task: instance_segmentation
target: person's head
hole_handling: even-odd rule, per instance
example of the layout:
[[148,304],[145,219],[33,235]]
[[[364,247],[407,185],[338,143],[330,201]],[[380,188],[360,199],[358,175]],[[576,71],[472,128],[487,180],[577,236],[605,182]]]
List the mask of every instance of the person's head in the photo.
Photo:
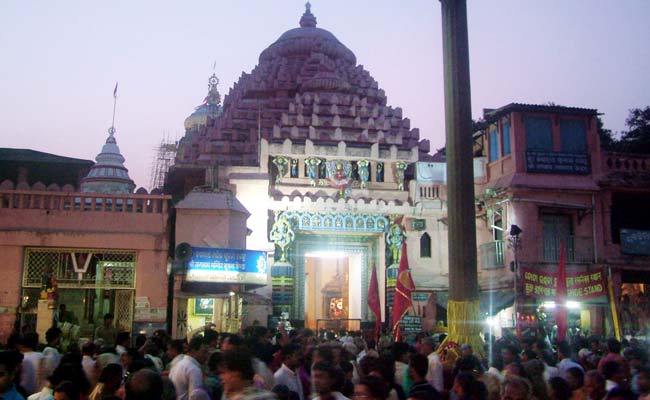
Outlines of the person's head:
[[162,397],[163,389],[163,382],[161,376],[157,373],[149,369],[142,369],[130,375],[125,384],[125,400],[138,400],[159,399]]
[[114,317],[112,313],[105,313],[103,317],[103,324],[105,327],[109,327],[113,325],[113,323]]
[[110,363],[103,368],[99,376],[98,381],[104,384],[105,388],[112,390],[116,390],[120,387],[122,379],[123,370],[121,365],[113,363]]
[[321,345],[314,349],[313,353],[312,358],[313,363],[322,362],[334,363],[334,355],[331,347],[327,345]]
[[565,341],[561,341],[557,343],[557,355],[559,360],[570,358],[571,354],[571,349],[569,344]]
[[252,364],[252,356],[246,351],[242,350],[222,352],[222,358],[219,370],[219,375],[223,385],[225,394],[233,394],[238,393],[248,386],[252,385],[252,381],[254,376],[254,372]]
[[517,376],[506,376],[501,386],[501,400],[526,400],[531,398],[532,394],[532,390],[530,385],[527,380]]
[[195,336],[190,340],[188,350],[188,355],[195,359],[199,364],[203,364],[207,361],[208,353],[208,348],[204,341],[204,338],[201,336]]
[[170,359],[172,359],[177,356],[184,353],[184,340],[180,339],[176,339],[171,341],[170,341],[167,346],[167,354]]
[[520,357],[522,363],[535,359],[537,359],[537,355],[534,351],[529,348],[528,349],[524,349],[521,353]]
[[604,377],[596,370],[590,370],[585,374],[584,383],[584,387],[587,394],[589,398],[596,399],[602,399],[606,393],[606,382]]
[[212,349],[216,348],[219,340],[219,334],[214,330],[210,329],[206,329],[204,332],[204,340],[208,347]]
[[91,356],[93,356],[96,350],[96,348],[95,344],[91,341],[88,341],[83,344],[81,349],[82,355]]
[[353,364],[349,361],[348,360],[344,360],[339,364],[339,368],[342,370],[345,379],[351,381],[353,378],[354,372],[354,368]]
[[518,376],[523,377],[525,376],[525,372],[523,366],[523,365],[518,362],[513,362],[505,366],[504,373],[505,376]]
[[433,337],[429,336],[425,336],[420,339],[419,344],[419,352],[420,352],[425,355],[429,355],[430,354],[435,350],[436,346],[435,340]]
[[117,345],[121,345],[125,347],[129,347],[130,345],[130,333],[128,332],[123,331],[118,333],[116,339],[116,343]]
[[409,367],[408,371],[410,376],[415,382],[419,382],[424,380],[426,376],[428,368],[428,360],[426,356],[420,353],[416,353],[411,355],[409,363]]
[[298,345],[292,344],[288,344],[283,346],[281,350],[282,363],[292,370],[296,368],[299,364],[300,360],[300,349]]
[[138,349],[130,348],[126,350],[128,351],[123,352],[120,356],[120,361],[124,369],[124,370],[128,370],[132,363],[140,358],[140,353],[136,350]]
[[518,358],[517,353],[517,349],[510,345],[507,345],[501,349],[501,356],[503,360],[503,364],[507,366],[509,364],[515,362]]
[[312,378],[315,392],[322,396],[323,395],[336,390],[338,386],[339,374],[336,367],[332,364],[327,362],[316,362],[312,368]]
[[217,351],[210,354],[209,358],[207,363],[208,371],[212,373],[218,374],[220,365],[221,365],[222,361],[222,353]]
[[408,362],[408,358],[409,346],[407,343],[403,342],[395,342],[392,348],[392,354],[395,361]]
[[59,312],[62,314],[66,312],[66,304],[60,304],[59,307]]
[[22,354],[16,351],[0,351],[0,393],[5,392],[10,389],[13,383],[18,366],[22,363],[23,358]]
[[550,398],[556,400],[561,400],[570,399],[572,395],[572,391],[568,382],[564,379],[560,377],[551,377],[548,384]]
[[577,367],[572,367],[567,370],[566,374],[566,378],[568,383],[572,390],[576,390],[582,388],[584,384],[584,373],[582,369]]
[[55,388],[53,394],[54,400],[78,400],[80,397],[80,391],[73,382],[69,381],[63,381],[58,384]]
[[380,357],[376,362],[370,365],[369,375],[377,376],[382,379],[385,383],[389,385],[393,382],[395,378],[396,368],[395,363],[392,358],[388,357]]
[[387,398],[388,394],[387,386],[384,383],[380,378],[372,376],[368,376],[361,379],[358,384],[355,385],[352,398],[356,400],[383,400]]
[[625,368],[626,367],[617,361],[608,361],[603,365],[602,372],[606,380],[610,380],[620,385],[626,381],[627,376]]
[[38,334],[34,332],[30,332],[25,334],[19,338],[18,343],[18,347],[21,352],[27,352],[32,351],[37,348],[39,342],[39,338]]
[[467,357],[471,355],[472,355],[473,351],[471,346],[470,345],[465,343],[466,344],[462,344],[459,349],[460,351],[460,357]]
[[238,348],[243,344],[243,340],[241,336],[234,334],[229,334],[231,335],[226,335],[223,339],[220,347],[222,352],[234,350]]
[[474,387],[476,384],[476,379],[472,373],[468,372],[461,372],[454,377],[454,382],[452,387],[452,391],[459,398],[468,398],[474,389]]
[[621,350],[621,344],[618,340],[614,338],[611,338],[607,340],[607,346],[608,352],[612,353],[619,354]]

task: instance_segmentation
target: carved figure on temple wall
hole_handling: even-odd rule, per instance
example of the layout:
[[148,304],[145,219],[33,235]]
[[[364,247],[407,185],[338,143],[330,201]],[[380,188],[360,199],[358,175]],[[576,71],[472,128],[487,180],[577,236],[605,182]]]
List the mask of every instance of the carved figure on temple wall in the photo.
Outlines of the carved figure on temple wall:
[[398,184],[398,189],[400,190],[404,190],[404,185],[405,171],[408,165],[408,164],[402,161],[397,161],[395,165],[396,169],[396,176]]
[[287,253],[286,249],[293,241],[295,237],[293,230],[290,223],[286,217],[282,216],[281,215],[278,219],[276,215],[277,219],[274,224],[271,230],[270,234],[270,238],[273,243],[280,249],[280,262],[287,262]]
[[327,167],[328,175],[326,179],[327,184],[337,189],[340,198],[348,197],[350,195],[352,179],[352,164],[348,161],[338,160],[327,161]]
[[307,165],[307,175],[310,180],[310,182],[312,186],[316,186],[317,178],[318,180],[318,175],[319,165],[321,164],[321,160],[317,158],[309,158],[305,160],[305,164]]
[[370,164],[368,160],[361,160],[357,162],[359,178],[360,178],[361,184],[360,183],[361,188],[366,188],[369,180],[370,171],[369,170],[369,164]]
[[289,162],[288,161],[285,157],[281,156],[278,156],[273,158],[273,164],[276,166],[278,173],[275,180],[275,184],[280,183],[284,175],[286,175],[286,174],[288,167]]
[[400,223],[395,222],[390,226],[386,237],[386,241],[391,251],[392,257],[392,264],[396,264],[400,262],[402,248],[402,244],[404,237],[403,229]]

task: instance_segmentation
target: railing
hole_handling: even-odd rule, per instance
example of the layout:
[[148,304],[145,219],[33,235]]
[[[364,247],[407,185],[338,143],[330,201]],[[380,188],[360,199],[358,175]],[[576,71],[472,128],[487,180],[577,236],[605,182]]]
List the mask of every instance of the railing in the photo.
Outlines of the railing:
[[418,185],[420,199],[436,199],[440,197],[440,186],[438,185]]
[[133,194],[123,195],[116,195],[93,193],[83,193],[75,192],[71,193],[59,192],[36,191],[6,190],[0,192],[0,209],[16,209],[57,210],[86,212],[90,211],[98,212],[142,213],[163,214],[167,212],[167,203],[171,196],[159,195],[137,195]]
[[559,258],[560,242],[564,241],[565,262],[570,263],[594,263],[593,244],[593,237],[586,237],[567,235],[569,236],[562,236],[544,237],[542,241],[541,252],[541,258],[544,262],[559,263]]
[[627,154],[619,153],[614,153],[606,152],[603,157],[604,165],[604,170],[610,172],[620,171],[629,172],[650,172],[650,156],[644,155]]
[[504,266],[504,240],[498,240],[496,241],[490,242],[483,244],[479,246],[479,253],[480,261],[482,269],[490,269],[499,268]]
[[348,331],[357,331],[361,329],[361,319],[317,319],[317,331],[321,331],[319,329],[332,330],[338,333],[340,329],[344,329]]

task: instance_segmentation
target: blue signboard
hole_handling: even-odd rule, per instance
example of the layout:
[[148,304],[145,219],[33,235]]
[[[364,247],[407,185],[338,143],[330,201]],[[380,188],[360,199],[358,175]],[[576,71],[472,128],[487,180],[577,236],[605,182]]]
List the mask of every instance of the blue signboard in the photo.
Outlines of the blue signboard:
[[625,254],[644,255],[650,255],[650,231],[644,230],[622,229],[620,231],[620,238],[621,252]]
[[186,277],[187,282],[235,283],[240,284],[256,284],[265,285],[267,281],[268,266],[266,253],[261,251],[238,249],[214,248],[204,248],[192,247],[192,256],[188,263]]

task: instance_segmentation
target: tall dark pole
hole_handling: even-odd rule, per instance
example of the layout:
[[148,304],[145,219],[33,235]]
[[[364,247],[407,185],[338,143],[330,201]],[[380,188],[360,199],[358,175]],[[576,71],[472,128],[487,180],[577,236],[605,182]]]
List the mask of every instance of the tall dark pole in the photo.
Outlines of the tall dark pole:
[[466,0],[441,0],[442,15],[444,77],[448,206],[449,295],[448,312],[449,335],[447,340],[451,342],[472,344],[475,352],[483,354],[482,342],[479,336],[480,330],[479,313],[480,307],[478,290],[473,168],[471,103]]

